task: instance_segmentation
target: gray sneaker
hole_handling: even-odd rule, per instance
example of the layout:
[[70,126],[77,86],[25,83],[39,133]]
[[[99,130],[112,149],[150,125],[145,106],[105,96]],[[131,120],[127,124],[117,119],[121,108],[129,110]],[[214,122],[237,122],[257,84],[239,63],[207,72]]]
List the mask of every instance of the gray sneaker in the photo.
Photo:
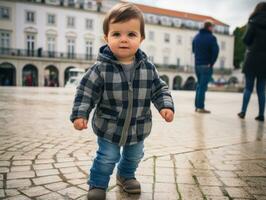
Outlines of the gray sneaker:
[[104,189],[94,188],[92,190],[91,188],[88,192],[87,196],[87,200],[105,200],[106,198],[106,191]]
[[115,177],[117,178],[116,183],[117,181],[117,185],[121,186],[124,191],[130,194],[140,194],[141,192],[141,187],[139,181],[138,182],[135,178],[129,179],[124,178],[120,176]]
[[196,108],[195,111],[199,113],[208,114],[212,112],[203,108],[202,109],[200,108]]

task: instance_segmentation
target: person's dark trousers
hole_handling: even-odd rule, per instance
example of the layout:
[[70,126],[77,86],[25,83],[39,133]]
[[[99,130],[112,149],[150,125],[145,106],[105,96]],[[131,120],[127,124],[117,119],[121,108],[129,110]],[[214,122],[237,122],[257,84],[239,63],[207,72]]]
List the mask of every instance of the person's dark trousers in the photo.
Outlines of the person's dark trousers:
[[197,78],[196,94],[195,101],[195,108],[204,109],[205,107],[205,103],[204,105],[205,99],[205,94],[207,90],[209,81],[210,81],[213,72],[213,68],[207,65],[196,65],[195,70]]
[[259,107],[259,116],[264,116],[265,106],[265,91],[266,79],[264,78],[257,77],[254,75],[245,75],[245,87],[243,96],[243,100],[242,105],[241,112],[246,113],[248,105],[254,86],[255,78],[256,80],[256,87],[258,99]]

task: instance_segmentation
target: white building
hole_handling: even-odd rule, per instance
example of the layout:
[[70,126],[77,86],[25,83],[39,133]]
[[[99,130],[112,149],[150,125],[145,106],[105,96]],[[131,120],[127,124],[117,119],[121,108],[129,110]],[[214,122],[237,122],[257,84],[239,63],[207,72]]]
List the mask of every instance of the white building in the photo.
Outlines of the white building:
[[[88,68],[94,63],[100,46],[104,44],[102,26],[102,22],[106,11],[119,1],[101,0],[34,0],[14,1],[16,0],[0,1],[0,85],[37,86],[64,86],[68,78],[68,70],[73,67]],[[191,43],[193,38],[201,27],[206,19],[210,19],[216,24],[215,32],[220,48],[220,54],[214,68],[218,70],[223,69],[229,71],[233,69],[233,50],[234,40],[233,36],[229,34],[229,26],[209,16],[205,16],[152,7],[138,4],[136,4],[144,13],[146,25],[146,38],[141,47],[149,56],[152,61],[157,64],[160,74],[169,79],[168,82],[170,87],[181,85],[182,79],[186,79],[194,76],[193,71],[194,59],[191,48]]]

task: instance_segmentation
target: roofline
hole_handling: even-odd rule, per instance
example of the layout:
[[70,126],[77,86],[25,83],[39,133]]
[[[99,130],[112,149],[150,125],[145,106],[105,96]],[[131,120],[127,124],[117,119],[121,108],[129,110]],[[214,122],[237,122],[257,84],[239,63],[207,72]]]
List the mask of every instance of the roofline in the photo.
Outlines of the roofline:
[[[186,12],[169,9],[161,8],[147,5],[136,3],[132,3],[141,9],[144,13],[158,14],[171,17],[175,17],[179,18],[190,19],[196,21],[202,21],[209,20],[214,21],[212,22],[217,25],[228,26],[229,28],[229,25],[222,22],[210,16],[197,14],[193,13]],[[147,9],[156,9],[157,12],[148,12]],[[203,18],[201,19],[195,19],[197,18]]]

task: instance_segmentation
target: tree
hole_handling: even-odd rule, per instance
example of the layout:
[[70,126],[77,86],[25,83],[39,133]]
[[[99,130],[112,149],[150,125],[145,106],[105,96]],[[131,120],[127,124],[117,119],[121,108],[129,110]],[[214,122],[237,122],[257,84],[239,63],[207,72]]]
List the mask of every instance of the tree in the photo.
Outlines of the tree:
[[234,67],[237,69],[241,68],[241,63],[243,62],[244,58],[244,56],[246,48],[242,40],[243,37],[246,29],[246,26],[242,26],[244,27],[238,27],[234,30],[233,34],[235,38],[234,47]]

